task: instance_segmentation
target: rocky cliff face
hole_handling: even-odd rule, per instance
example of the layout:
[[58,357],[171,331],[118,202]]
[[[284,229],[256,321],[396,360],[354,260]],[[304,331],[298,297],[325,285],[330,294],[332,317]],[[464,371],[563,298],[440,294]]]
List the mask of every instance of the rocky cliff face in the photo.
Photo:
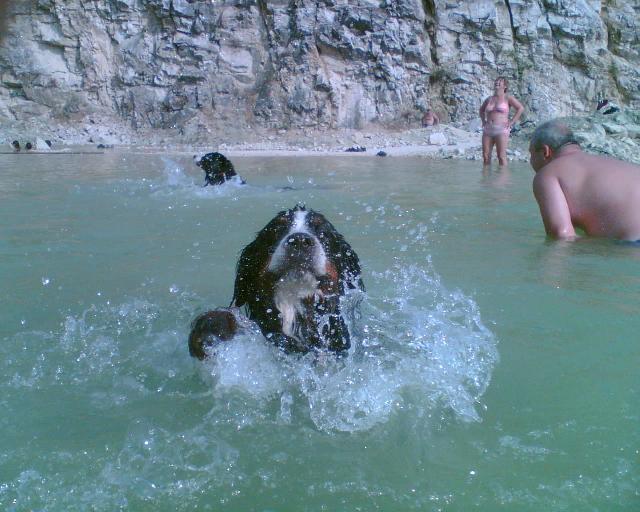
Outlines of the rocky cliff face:
[[593,110],[596,96],[602,92],[624,105],[640,108],[640,0],[151,0],[25,0],[13,2],[0,35],[0,122],[13,123],[43,120],[69,125],[81,119],[108,119],[132,129],[162,128],[193,132],[269,127],[357,128],[376,123],[388,127],[412,125],[426,106],[432,106],[444,119],[463,121],[477,117],[477,110],[497,74],[511,79],[510,91],[525,104],[528,118],[539,119]]

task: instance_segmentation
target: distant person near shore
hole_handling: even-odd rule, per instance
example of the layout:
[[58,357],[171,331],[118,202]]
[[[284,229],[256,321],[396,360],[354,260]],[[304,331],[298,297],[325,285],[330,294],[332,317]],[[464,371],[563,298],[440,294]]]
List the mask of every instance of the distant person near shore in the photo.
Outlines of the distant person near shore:
[[570,129],[562,121],[552,120],[538,127],[533,133],[530,144],[530,163],[536,174],[533,181],[533,192],[539,206],[546,233],[555,239],[571,239],[576,237],[575,228],[580,228],[586,235],[633,241],[640,240],[640,166],[614,159],[593,155],[583,152]]
[[601,113],[605,115],[609,115],[620,111],[620,107],[613,102],[603,96],[602,97],[598,96],[597,99],[596,111]]
[[[479,113],[483,129],[482,141],[483,159],[484,165],[489,165],[494,144],[496,148],[499,165],[503,166],[507,164],[507,151],[508,141],[511,129],[520,118],[524,110],[523,105],[514,97],[507,94],[508,82],[505,77],[498,77],[494,83],[494,94],[485,99],[480,108]],[[509,119],[509,114],[512,107],[516,111],[513,118]]]
[[427,109],[424,114],[422,118],[422,127],[430,127],[439,124],[439,118],[431,109]]

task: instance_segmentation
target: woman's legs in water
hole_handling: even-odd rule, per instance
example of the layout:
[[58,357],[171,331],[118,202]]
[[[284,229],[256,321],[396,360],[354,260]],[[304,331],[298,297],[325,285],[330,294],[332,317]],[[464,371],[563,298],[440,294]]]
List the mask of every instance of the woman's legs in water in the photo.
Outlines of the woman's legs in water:
[[494,142],[494,138],[490,136],[483,132],[482,138],[482,142],[483,160],[484,165],[490,165],[491,161],[491,156],[493,148]]
[[508,134],[502,134],[497,136],[492,140],[495,140],[496,146],[497,155],[500,166],[507,166],[507,148],[508,144],[509,136]]

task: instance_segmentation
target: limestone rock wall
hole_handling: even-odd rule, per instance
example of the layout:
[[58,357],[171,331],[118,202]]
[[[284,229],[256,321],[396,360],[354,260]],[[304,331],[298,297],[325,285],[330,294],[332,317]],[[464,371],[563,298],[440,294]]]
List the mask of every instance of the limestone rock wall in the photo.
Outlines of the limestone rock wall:
[[73,0],[18,0],[12,1],[0,34],[0,122],[26,122],[37,119],[70,124],[89,115],[107,116],[132,129],[163,128],[208,130],[303,127],[324,128],[358,128],[377,123],[388,128],[416,124],[421,109],[431,105],[445,120],[464,121],[477,117],[477,110],[496,76],[505,74],[511,81],[510,91],[525,104],[529,119],[578,114],[594,109],[596,94],[604,93],[624,106],[640,108],[640,0]]

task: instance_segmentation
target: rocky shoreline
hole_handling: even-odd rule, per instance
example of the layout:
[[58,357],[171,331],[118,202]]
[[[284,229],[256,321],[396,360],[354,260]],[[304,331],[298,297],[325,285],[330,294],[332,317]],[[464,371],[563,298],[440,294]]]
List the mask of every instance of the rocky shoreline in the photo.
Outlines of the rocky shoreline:
[[[125,147],[132,150],[143,149],[204,152],[219,151],[233,156],[300,155],[318,155],[373,156],[383,151],[389,157],[415,156],[443,159],[481,160],[481,135],[478,123],[472,122],[463,127],[455,123],[438,125],[434,127],[391,130],[372,127],[367,130],[344,129],[340,130],[285,129],[275,130],[228,130],[221,134],[208,130],[132,130],[110,120],[87,117],[72,126],[34,123],[28,125],[3,125],[0,129],[0,139],[8,151],[13,140],[19,140],[24,148],[26,141],[52,140],[54,150],[79,146]],[[627,110],[610,115],[594,114],[587,116],[564,118],[573,128],[579,141],[587,151],[611,156],[640,164],[640,112]],[[535,126],[531,123],[512,134],[508,154],[510,161],[528,161],[528,140]]]
[[[373,156],[382,151],[388,156],[422,156],[436,158],[463,158],[474,160],[481,158],[481,133],[472,129],[464,129],[451,124],[443,124],[433,127],[390,130],[374,127],[367,130],[344,129],[324,130],[307,129],[251,130],[230,130],[220,133],[208,129],[196,130],[132,130],[110,120],[87,117],[74,125],[42,125],[38,123],[0,127],[0,138],[7,149],[13,140],[19,140],[24,147],[24,142],[39,139],[52,141],[54,148],[94,145],[117,147],[182,150],[187,151],[218,151],[236,156],[251,155],[326,155]],[[519,158],[524,156],[522,143],[517,145],[521,148],[511,150],[512,157]]]

